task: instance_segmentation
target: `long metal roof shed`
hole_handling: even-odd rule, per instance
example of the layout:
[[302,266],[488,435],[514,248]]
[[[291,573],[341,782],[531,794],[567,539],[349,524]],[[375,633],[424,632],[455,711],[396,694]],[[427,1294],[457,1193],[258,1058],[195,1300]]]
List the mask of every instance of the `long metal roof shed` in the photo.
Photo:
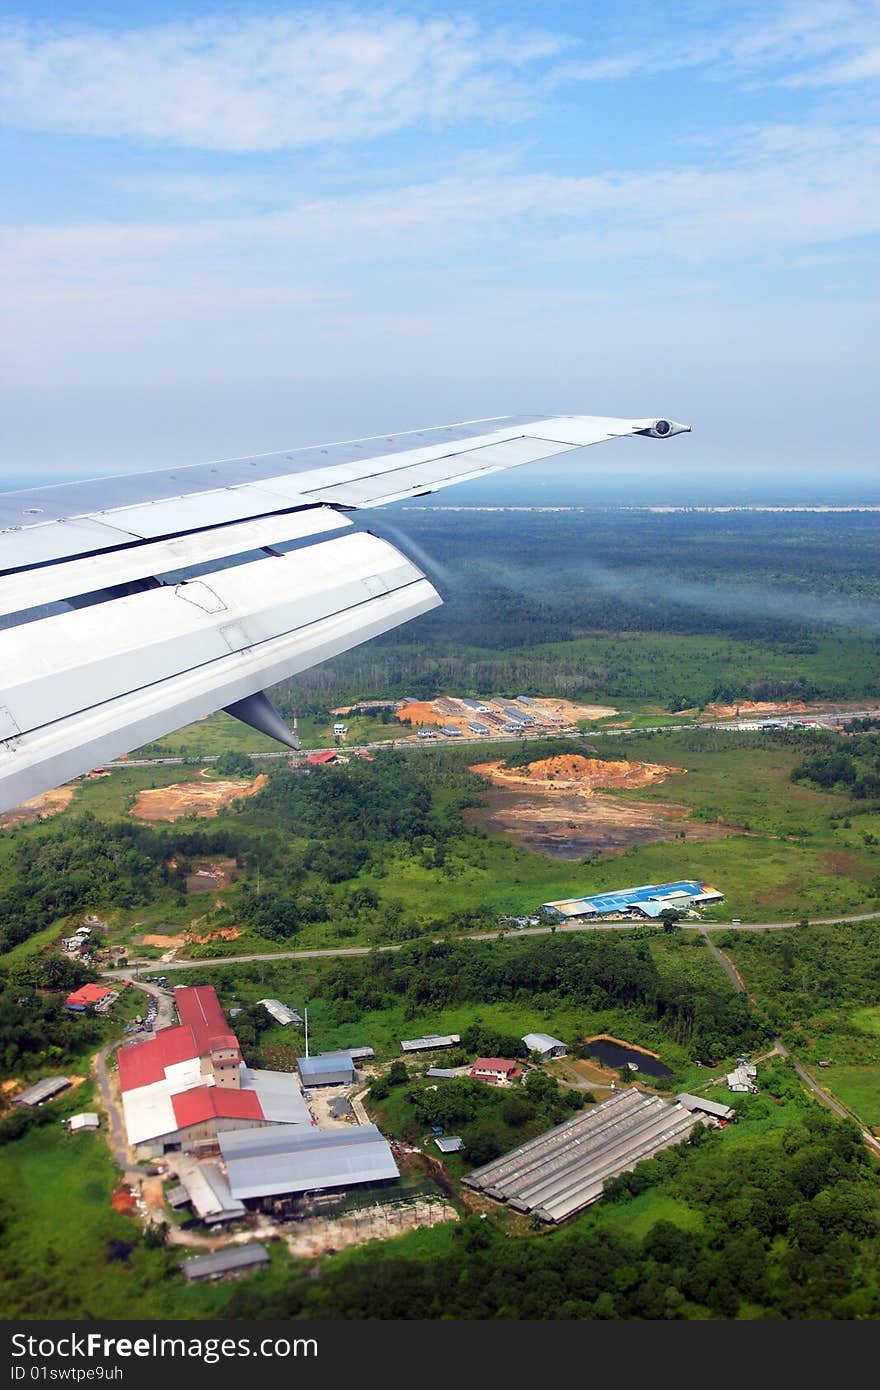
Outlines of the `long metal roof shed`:
[[609,1100],[583,1110],[571,1119],[466,1176],[462,1182],[510,1205],[516,1212],[531,1213],[549,1223],[561,1221],[599,1199],[602,1194],[605,1181],[635,1167],[637,1163],[684,1139],[701,1120],[677,1104],[634,1090],[617,1092]]
[[179,1267],[190,1282],[201,1279],[217,1277],[226,1273],[241,1271],[264,1266],[269,1263],[269,1255],[265,1246],[257,1241],[248,1245],[229,1247],[204,1255],[184,1260]]
[[218,1136],[232,1194],[241,1200],[354,1186],[397,1179],[399,1172],[389,1145],[374,1124],[345,1129],[300,1131],[299,1127],[269,1126],[261,1129],[226,1132]]
[[357,1079],[354,1061],[348,1053],[342,1051],[296,1059],[301,1080],[304,1086],[339,1084],[350,1084]]
[[454,1046],[460,1042],[460,1035],[426,1035],[425,1037],[408,1040],[402,1040],[400,1044],[401,1048],[404,1052],[411,1052],[429,1050]]
[[736,1112],[732,1107],[706,1098],[686,1093],[679,1093],[676,1098],[679,1104],[689,1111],[706,1113],[717,1118],[728,1120],[736,1117]]
[[53,1097],[71,1085],[70,1079],[62,1076],[57,1076],[42,1079],[12,1099],[13,1105],[36,1106]]

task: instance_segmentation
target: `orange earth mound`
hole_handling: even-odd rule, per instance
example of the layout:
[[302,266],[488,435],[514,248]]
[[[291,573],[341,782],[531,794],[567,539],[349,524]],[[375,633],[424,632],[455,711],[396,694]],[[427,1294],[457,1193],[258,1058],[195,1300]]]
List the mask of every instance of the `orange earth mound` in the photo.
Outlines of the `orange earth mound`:
[[565,754],[538,761],[513,769],[506,768],[501,762],[485,763],[472,766],[469,770],[500,786],[522,786],[545,790],[575,790],[585,796],[591,796],[596,789],[638,788],[663,782],[667,776],[686,772],[682,768],[639,762],[601,760],[576,754]]

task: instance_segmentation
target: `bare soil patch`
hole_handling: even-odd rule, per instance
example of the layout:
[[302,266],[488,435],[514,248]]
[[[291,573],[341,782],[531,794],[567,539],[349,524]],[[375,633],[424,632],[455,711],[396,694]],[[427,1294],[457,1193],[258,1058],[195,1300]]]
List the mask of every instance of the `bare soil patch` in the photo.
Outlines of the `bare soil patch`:
[[720,823],[688,822],[688,808],[673,802],[644,802],[603,795],[597,788],[634,787],[658,784],[668,775],[686,770],[643,763],[606,762],[577,755],[564,755],[510,770],[497,763],[476,764],[470,769],[492,783],[482,806],[464,811],[465,818],[489,834],[502,835],[539,854],[566,861],[577,861],[590,854],[622,852],[634,844],[675,839],[704,842],[742,831],[740,827]]
[[0,829],[28,825],[55,815],[64,810],[71,802],[75,794],[75,788],[71,786],[63,786],[45,792],[0,815]]
[[663,782],[668,775],[685,773],[686,769],[640,762],[605,760],[585,757],[579,754],[565,754],[534,762],[521,767],[507,768],[500,762],[473,765],[469,770],[501,786],[523,786],[552,790],[577,790],[581,795],[592,796],[595,789],[638,788]]
[[706,706],[704,715],[711,718],[719,718],[736,717],[742,715],[764,715],[796,713],[805,713],[808,707],[805,703],[796,701],[780,702],[757,702],[745,700],[734,704],[713,703]]
[[255,795],[267,784],[266,774],[259,774],[255,779],[193,782],[173,784],[165,787],[146,790],[140,793],[131,812],[134,817],[147,821],[174,821],[189,815],[208,818],[216,816],[220,807],[229,805],[235,800]]

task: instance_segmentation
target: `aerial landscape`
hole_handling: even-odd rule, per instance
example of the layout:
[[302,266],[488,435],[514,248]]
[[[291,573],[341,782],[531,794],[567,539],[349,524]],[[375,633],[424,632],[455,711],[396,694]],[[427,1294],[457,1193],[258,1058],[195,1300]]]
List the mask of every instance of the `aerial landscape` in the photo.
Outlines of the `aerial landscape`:
[[[862,182],[869,5],[801,3],[688,6],[684,45],[637,57],[619,10],[588,6],[354,7],[344,13],[236,4],[68,17],[21,6],[5,37],[11,57],[3,120],[15,195],[6,289],[25,326],[12,377],[0,487],[0,1317],[22,1323],[602,1322],[871,1321],[880,1318],[880,499],[870,402],[870,189]],[[667,178],[678,188],[664,212],[635,210],[614,155],[649,190]],[[622,6],[646,44],[677,6]],[[57,207],[30,188],[30,158],[57,178]],[[67,71],[58,100],[39,99],[63,54]],[[125,94],[139,76],[154,114]],[[58,379],[54,420],[43,389]]]

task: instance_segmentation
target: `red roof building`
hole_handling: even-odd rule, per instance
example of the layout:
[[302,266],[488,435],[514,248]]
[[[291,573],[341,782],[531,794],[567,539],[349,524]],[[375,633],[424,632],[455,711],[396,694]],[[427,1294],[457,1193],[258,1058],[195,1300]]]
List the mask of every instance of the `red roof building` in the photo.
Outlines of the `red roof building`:
[[263,1123],[264,1116],[256,1091],[237,1091],[215,1086],[205,1086],[181,1092],[172,1097],[172,1104],[179,1129],[219,1118],[232,1119],[245,1119]]
[[509,1059],[497,1058],[477,1058],[471,1068],[469,1073],[472,1078],[487,1081],[493,1084],[507,1083],[516,1080],[521,1074],[520,1069],[515,1062]]
[[307,757],[306,761],[309,766],[317,766],[335,764],[338,760],[338,755],[332,750],[325,750],[325,751],[312,754]]
[[124,1092],[166,1080],[166,1069],[198,1058],[199,1054],[192,1028],[185,1026],[162,1029],[154,1038],[134,1046],[122,1048],[116,1056],[121,1090]]
[[83,1010],[89,1006],[94,1006],[102,1002],[115,992],[104,985],[89,983],[72,992],[67,998],[65,1004],[68,1009],[75,1010]]
[[310,1117],[298,1081],[292,1076],[245,1068],[237,1037],[231,1031],[213,987],[180,987],[174,990],[180,1025],[160,1030],[152,1039],[119,1048],[117,1062],[128,1140],[143,1158],[160,1154],[169,1146],[187,1151],[215,1142],[220,1131],[270,1123],[303,1123]]

